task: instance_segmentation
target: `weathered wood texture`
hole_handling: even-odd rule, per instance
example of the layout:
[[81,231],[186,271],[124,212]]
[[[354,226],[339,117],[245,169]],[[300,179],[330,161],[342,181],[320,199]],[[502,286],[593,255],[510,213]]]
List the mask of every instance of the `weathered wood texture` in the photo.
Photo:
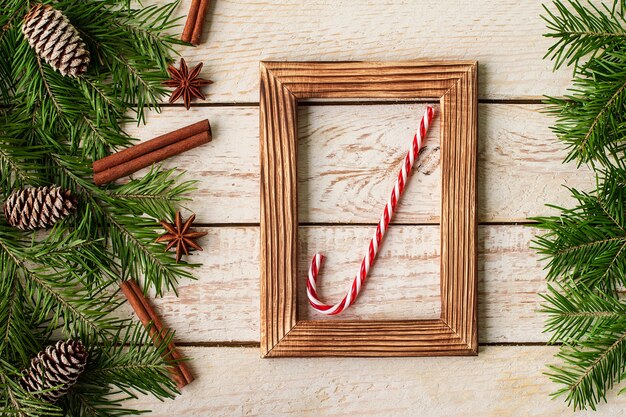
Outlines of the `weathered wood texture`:
[[[260,322],[260,344],[262,357],[307,356],[420,356],[476,354],[478,341],[477,321],[476,234],[477,65],[474,61],[323,62],[264,62],[260,62],[260,227],[261,233]],[[398,321],[380,320],[357,320],[320,321],[302,320],[297,315],[297,232],[299,224],[297,214],[297,105],[300,100],[312,99],[347,98],[404,98],[439,101],[438,114],[441,147],[440,272],[441,311],[439,318]]]
[[[166,165],[188,171],[190,177],[200,179],[199,190],[188,205],[209,228],[204,252],[193,256],[204,264],[196,273],[198,280],[182,283],[179,300],[171,295],[156,301],[166,323],[178,331],[176,339],[191,344],[258,343],[258,293],[259,211],[258,106],[230,106],[234,103],[258,103],[258,60],[309,60],[478,59],[480,99],[536,99],[546,95],[563,95],[571,74],[567,68],[552,74],[550,63],[541,59],[551,41],[542,37],[541,1],[442,0],[438,2],[346,0],[215,0],[210,7],[201,47],[179,49],[189,63],[204,61],[203,75],[215,81],[207,90],[209,107],[166,107],[160,115],[150,114],[147,125],[128,130],[144,140],[206,117],[210,118],[215,136],[213,143],[167,161]],[[328,359],[290,359],[269,362],[258,359],[258,348],[186,348],[198,379],[176,400],[163,403],[144,397],[140,405],[155,409],[155,416],[253,415],[262,416],[342,415],[525,416],[571,415],[560,399],[551,402],[546,395],[555,389],[542,374],[556,349],[537,346],[482,347],[478,358]],[[400,162],[406,133],[413,129],[417,104],[370,106],[308,106],[299,108],[298,217],[305,223],[373,223],[396,173],[389,161]],[[571,204],[563,184],[585,189],[594,181],[585,171],[560,162],[565,154],[548,129],[551,119],[540,113],[540,105],[497,103],[479,104],[477,207],[479,221],[510,223],[549,213],[543,203]],[[480,343],[515,343],[546,342],[537,294],[546,288],[542,264],[528,245],[535,230],[520,225],[479,226],[478,255]],[[346,317],[399,319],[438,316],[438,254],[426,240],[439,236],[433,226],[394,226],[359,303],[346,312]],[[310,252],[320,246],[332,253],[326,264],[322,295],[336,298],[344,289],[346,277],[351,276],[369,233],[369,227],[328,226],[300,228],[298,274],[305,272]],[[438,195],[417,188],[436,188],[437,176],[423,177],[411,184],[394,220],[401,223],[438,223],[432,209],[438,205]],[[612,404],[600,406],[599,415],[624,416],[624,398],[611,398]],[[299,308],[303,317],[311,314],[302,293],[298,293]],[[176,13],[185,15],[191,0],[183,0]],[[397,280],[404,273],[411,279]]]
[[[510,0],[497,1],[483,0],[462,1],[444,0],[425,4],[417,1],[311,0],[222,0],[211,2],[202,43],[198,48],[180,48],[189,63],[204,61],[203,75],[216,82],[208,89],[210,102],[258,102],[258,61],[263,60],[327,60],[336,61],[359,60],[462,59],[479,60],[479,98],[540,98],[544,95],[562,95],[572,73],[565,68],[553,75],[551,62],[541,60],[551,41],[542,37],[545,25],[538,15],[543,13],[541,2],[533,0],[520,1]],[[186,15],[191,0],[184,0],[176,12],[180,15]]]
[[[303,106],[298,110],[299,129],[298,170],[298,218],[302,223],[375,223],[406,151],[406,136],[415,129],[415,122],[424,105]],[[543,215],[553,212],[544,206],[545,202],[569,204],[569,193],[562,185],[587,189],[593,185],[593,178],[571,164],[561,163],[566,153],[548,129],[550,119],[542,113],[540,105],[480,104],[479,109],[479,126],[477,184],[477,213],[479,222],[520,222],[533,215]],[[179,107],[165,107],[161,114],[149,113],[147,126],[127,126],[130,133],[143,139],[149,139],[206,117],[211,121],[213,142],[165,161],[163,165],[187,171],[189,177],[200,180],[193,201],[186,203],[202,223],[259,223],[259,176],[258,107],[196,107],[187,112]],[[394,223],[438,223],[439,192],[438,177],[418,174],[407,186],[406,193],[393,219]],[[436,141],[439,136],[439,127],[437,122],[433,127],[431,138]]]
[[[179,299],[172,294],[154,301],[165,322],[177,331],[177,341],[188,343],[259,342],[259,227],[212,227],[204,241],[204,250],[190,258],[203,264],[195,273],[199,280],[183,282],[179,288]],[[536,230],[526,226],[480,226],[478,232],[478,282],[480,343],[508,343],[545,342],[548,337],[542,331],[544,316],[537,313],[540,303],[537,293],[545,290],[543,265],[528,245]],[[396,226],[391,228],[358,302],[342,315],[347,319],[394,319],[433,318],[439,316],[439,258],[438,231],[435,226]],[[335,299],[344,293],[346,282],[355,272],[367,241],[371,236],[371,227],[344,226],[340,227],[300,227],[298,271],[299,282],[298,307],[301,317],[332,320],[337,318],[324,318],[310,310],[304,293],[306,273],[312,252],[321,247],[327,250],[324,278],[320,283],[321,296]]]
[[339,359],[334,358],[285,359],[278,362],[258,359],[258,350],[253,348],[193,348],[184,350],[185,354],[193,358],[197,380],[186,388],[180,398],[161,403],[144,398],[129,404],[153,409],[154,417],[184,416],[189,417],[219,416],[282,417],[323,416],[335,417],[354,416],[370,417],[389,416],[469,417],[547,417],[562,416],[583,417],[602,416],[621,417],[625,415],[626,397],[611,398],[610,404],[600,406],[600,412],[574,412],[565,409],[561,401],[550,401],[549,394],[556,387],[543,375],[545,362],[551,359],[557,348],[512,346],[508,347],[481,347],[478,357],[432,358]]

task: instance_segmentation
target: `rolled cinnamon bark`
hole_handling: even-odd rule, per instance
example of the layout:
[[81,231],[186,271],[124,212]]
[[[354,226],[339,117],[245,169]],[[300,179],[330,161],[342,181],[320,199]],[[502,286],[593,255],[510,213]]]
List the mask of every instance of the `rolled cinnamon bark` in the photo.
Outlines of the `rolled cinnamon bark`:
[[[160,318],[156,313],[149,300],[144,295],[138,284],[135,280],[128,280],[127,282],[135,294],[136,298],[140,300],[145,310],[149,315],[161,338],[160,343],[164,342],[163,338],[165,335],[163,330],[165,328]],[[177,363],[176,364],[184,378],[186,383],[185,385],[190,383],[195,379],[184,361],[184,357],[179,353],[173,341],[168,342],[168,352]]]
[[210,131],[205,131],[180,141],[158,149],[128,161],[115,166],[109,169],[95,173],[93,178],[95,185],[102,185],[131,174],[141,169],[149,166],[153,164],[201,145],[210,142],[212,138]]
[[93,162],[93,173],[98,173],[136,158],[153,151],[175,143],[200,133],[208,131],[210,135],[211,128],[208,120],[204,120],[176,130],[139,144],[130,147],[111,155]]
[[191,39],[191,43],[194,45],[199,45],[201,40],[204,25],[209,4],[209,0],[200,0],[200,3]]
[[[149,333],[155,345],[159,347],[163,341],[162,334],[162,329],[157,328],[157,324],[154,322],[150,313],[145,307],[142,301],[143,295],[138,297],[130,283],[132,281],[124,281],[120,284],[120,288],[139,319],[146,328],[149,328]],[[184,387],[187,383],[186,379],[177,363],[173,363],[169,368],[170,372],[170,376],[179,389]],[[168,351],[164,355],[164,359],[168,361],[174,361],[175,359]]]
[[181,40],[185,42],[191,42],[192,36],[198,15],[198,11],[200,6],[200,0],[192,0],[192,1],[187,17],[186,23],[182,33]]

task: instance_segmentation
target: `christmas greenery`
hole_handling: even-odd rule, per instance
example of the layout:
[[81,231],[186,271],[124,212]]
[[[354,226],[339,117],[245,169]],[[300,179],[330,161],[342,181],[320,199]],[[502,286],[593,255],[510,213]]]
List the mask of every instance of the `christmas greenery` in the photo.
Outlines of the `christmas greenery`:
[[549,315],[545,331],[552,333],[551,341],[561,345],[558,355],[559,365],[550,366],[549,376],[561,386],[554,395],[565,395],[567,402],[576,409],[595,408],[600,401],[606,401],[607,392],[626,378],[626,301],[623,296],[626,278],[626,36],[625,1],[615,1],[610,4],[596,5],[575,0],[556,0],[551,7],[546,7],[546,21],[550,32],[546,36],[555,40],[547,55],[554,61],[556,68],[566,65],[573,67],[573,86],[565,97],[548,99],[550,113],[557,117],[553,132],[567,145],[569,152],[566,160],[588,165],[596,175],[596,187],[591,193],[571,189],[575,208],[553,207],[561,213],[557,216],[537,218],[538,226],[546,232],[534,241],[538,251],[546,257],[549,285],[543,310]]
[[[175,23],[171,16],[177,2],[160,6],[131,4],[130,0],[75,0],[41,1],[62,12],[76,29],[89,50],[90,62],[86,73],[77,77],[66,77],[57,72],[32,49],[21,31],[23,19],[36,2],[25,0],[0,0],[0,181],[2,202],[14,190],[26,187],[59,185],[77,198],[77,212],[45,231],[23,232],[11,226],[0,215],[0,415],[118,416],[139,413],[124,408],[123,400],[144,392],[162,398],[172,397],[176,392],[159,349],[150,343],[146,330],[117,310],[122,301],[116,292],[121,279],[142,277],[147,291],[150,287],[157,295],[174,289],[179,279],[191,277],[186,265],[175,261],[173,255],[154,242],[159,233],[158,219],[171,219],[184,195],[192,188],[193,183],[181,181],[178,174],[156,167],[143,177],[121,185],[98,187],[92,183],[91,162],[133,142],[123,129],[124,122],[144,122],[144,110],[158,107],[158,101],[164,92],[162,85],[177,39],[169,33]],[[25,391],[19,384],[21,373],[43,347],[60,338],[81,339],[90,354],[87,368],[67,395],[52,405]]]

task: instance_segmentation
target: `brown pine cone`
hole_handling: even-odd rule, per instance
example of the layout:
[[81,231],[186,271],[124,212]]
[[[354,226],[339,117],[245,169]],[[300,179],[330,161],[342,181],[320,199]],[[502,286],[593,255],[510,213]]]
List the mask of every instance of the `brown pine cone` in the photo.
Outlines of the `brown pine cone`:
[[3,205],[3,209],[6,220],[12,226],[22,230],[31,230],[50,227],[60,220],[75,211],[77,206],[77,201],[69,190],[63,190],[57,186],[49,186],[45,187],[28,188],[17,190],[11,193]]
[[86,72],[90,61],[89,52],[78,31],[63,13],[49,5],[35,4],[25,17],[22,26],[22,32],[37,55],[64,76],[76,77]]
[[68,392],[70,388],[74,385],[86,366],[88,355],[81,341],[68,340],[66,341],[59,341],[54,345],[49,345],[32,359],[28,369],[23,371],[22,376],[19,382],[23,389],[29,392],[46,401],[53,403]]

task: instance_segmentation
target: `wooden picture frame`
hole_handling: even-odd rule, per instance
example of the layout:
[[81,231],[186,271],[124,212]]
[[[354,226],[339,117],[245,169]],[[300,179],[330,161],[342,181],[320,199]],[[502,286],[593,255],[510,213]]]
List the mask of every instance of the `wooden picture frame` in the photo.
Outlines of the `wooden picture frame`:
[[[409,61],[405,62],[261,62],[260,66],[261,268],[261,357],[318,356],[413,356],[476,355],[478,350],[477,325],[476,220],[477,76],[477,63],[473,61]],[[297,144],[297,104],[299,100],[316,99],[343,99],[348,98],[434,100],[440,102],[441,148],[441,313],[439,319],[415,320],[297,320],[297,285],[305,285],[305,277],[298,277],[296,248],[298,240],[296,152]]]

